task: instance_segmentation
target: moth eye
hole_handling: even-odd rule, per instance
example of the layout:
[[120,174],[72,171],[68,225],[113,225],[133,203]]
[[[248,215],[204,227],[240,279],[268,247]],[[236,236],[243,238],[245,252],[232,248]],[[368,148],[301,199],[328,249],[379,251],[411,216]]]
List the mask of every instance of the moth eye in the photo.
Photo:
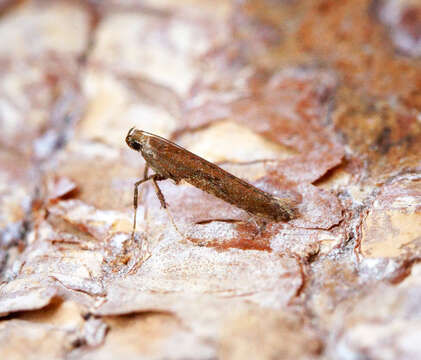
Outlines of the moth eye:
[[141,145],[140,143],[136,141],[132,141],[131,144],[130,144],[133,149],[137,151],[141,149]]

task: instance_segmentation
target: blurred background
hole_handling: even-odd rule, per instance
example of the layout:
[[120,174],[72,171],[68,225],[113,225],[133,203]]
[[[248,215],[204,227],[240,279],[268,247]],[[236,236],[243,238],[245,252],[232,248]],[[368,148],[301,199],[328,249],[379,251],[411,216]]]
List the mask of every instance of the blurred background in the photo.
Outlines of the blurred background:
[[[421,242],[421,2],[414,0],[202,0],[16,1],[0,0],[0,315],[0,357],[6,359],[38,358],[225,359],[418,359],[421,330]],[[268,224],[262,232],[245,212],[183,183],[177,186],[167,180],[161,184],[170,211],[161,210],[152,188],[145,186],[139,208],[137,241],[131,242],[133,183],[143,175],[144,160],[124,143],[131,126],[168,138],[266,191],[298,202],[299,217],[288,223]]]

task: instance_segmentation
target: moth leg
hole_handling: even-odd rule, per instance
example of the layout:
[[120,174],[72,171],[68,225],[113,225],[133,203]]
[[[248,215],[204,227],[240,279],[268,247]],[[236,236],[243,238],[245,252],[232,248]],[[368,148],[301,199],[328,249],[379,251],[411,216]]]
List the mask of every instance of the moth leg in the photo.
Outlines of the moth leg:
[[[146,161],[145,163],[144,171],[143,175],[143,179],[146,179],[148,176],[148,172],[150,168],[148,163]],[[147,209],[145,206],[144,215],[144,220],[146,220],[147,216]]]
[[250,216],[249,220],[247,222],[252,223],[256,229],[257,232],[256,235],[260,235],[261,233],[265,231],[266,228],[268,223],[264,218],[258,217],[255,215],[247,211]]
[[157,183],[157,181],[165,180],[166,178],[159,175],[154,175],[152,179],[153,184],[158,198],[161,204],[161,207],[165,209],[167,208],[167,205],[163,194],[160,188]]
[[265,231],[268,223],[266,220],[262,220],[262,221],[259,227],[258,232],[260,234]]
[[146,179],[148,177],[149,165],[150,164],[146,163],[145,166],[144,170],[143,179]]
[[[131,238],[132,242],[134,240],[134,236],[136,229],[137,207],[138,209],[138,189],[141,184],[152,179],[155,175],[150,175],[152,176],[147,176],[142,179],[138,181],[134,184],[134,195],[133,199],[134,215],[133,229],[132,230]],[[147,173],[146,171],[145,174]]]
[[155,189],[158,198],[161,204],[161,207],[165,209],[166,210],[171,222],[173,225],[175,229],[182,238],[185,239],[185,236],[181,233],[176,224],[168,208],[163,194],[157,183],[157,181],[165,180],[168,178],[167,177],[157,174],[156,173],[152,179]]

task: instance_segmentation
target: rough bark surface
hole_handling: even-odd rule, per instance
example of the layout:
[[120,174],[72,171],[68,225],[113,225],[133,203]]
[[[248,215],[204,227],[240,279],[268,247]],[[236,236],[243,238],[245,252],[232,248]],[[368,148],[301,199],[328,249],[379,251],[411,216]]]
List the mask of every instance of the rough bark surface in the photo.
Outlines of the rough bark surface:
[[[0,1],[0,359],[420,359],[421,326],[421,4],[412,0],[357,0],[252,1],[202,0],[16,1]],[[143,175],[144,160],[124,143],[126,132],[133,126],[170,139],[263,190],[298,202],[299,217],[291,221],[261,225],[244,211],[184,183],[160,182],[169,210],[162,209],[151,185],[144,186],[139,207],[136,240],[131,241],[133,183]]]

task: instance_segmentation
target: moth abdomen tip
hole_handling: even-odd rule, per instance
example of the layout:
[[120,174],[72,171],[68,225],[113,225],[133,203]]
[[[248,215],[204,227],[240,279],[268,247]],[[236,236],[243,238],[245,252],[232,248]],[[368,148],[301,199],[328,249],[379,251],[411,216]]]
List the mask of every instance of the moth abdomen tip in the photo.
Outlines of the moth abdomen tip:
[[298,217],[300,215],[296,206],[296,202],[289,199],[278,199],[278,202],[280,206],[278,217],[280,221],[287,221],[292,220]]

